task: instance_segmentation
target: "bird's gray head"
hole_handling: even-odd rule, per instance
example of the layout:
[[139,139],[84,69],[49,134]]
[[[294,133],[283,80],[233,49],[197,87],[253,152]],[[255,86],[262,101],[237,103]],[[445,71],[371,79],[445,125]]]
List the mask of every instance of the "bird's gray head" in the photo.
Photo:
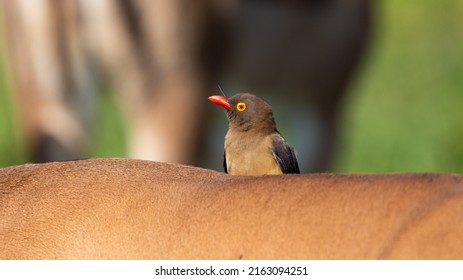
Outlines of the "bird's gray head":
[[252,94],[248,93],[241,93],[233,96],[228,99],[226,97],[217,95],[209,97],[210,101],[225,108],[227,111],[227,116],[230,124],[230,128],[242,130],[251,130],[256,129],[260,131],[273,131],[276,129],[271,106],[263,100]]

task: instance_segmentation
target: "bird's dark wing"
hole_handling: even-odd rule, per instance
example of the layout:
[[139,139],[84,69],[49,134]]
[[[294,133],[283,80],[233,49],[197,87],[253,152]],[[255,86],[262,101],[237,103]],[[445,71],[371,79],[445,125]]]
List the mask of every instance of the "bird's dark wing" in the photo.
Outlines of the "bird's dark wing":
[[225,174],[226,173],[228,173],[227,169],[226,154],[224,150],[223,166]]
[[285,139],[278,133],[272,135],[272,151],[283,173],[300,173],[298,163],[296,158],[295,153],[293,148],[289,146]]

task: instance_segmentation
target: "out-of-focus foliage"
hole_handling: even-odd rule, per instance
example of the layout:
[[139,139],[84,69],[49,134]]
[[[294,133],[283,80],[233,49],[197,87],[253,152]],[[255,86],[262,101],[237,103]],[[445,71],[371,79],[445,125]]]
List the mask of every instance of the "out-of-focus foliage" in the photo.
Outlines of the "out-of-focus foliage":
[[348,96],[342,122],[343,138],[338,148],[337,171],[350,172],[433,171],[463,173],[463,2],[457,0],[435,1],[429,0],[414,2],[392,0],[380,2],[377,8],[376,27],[369,56]]

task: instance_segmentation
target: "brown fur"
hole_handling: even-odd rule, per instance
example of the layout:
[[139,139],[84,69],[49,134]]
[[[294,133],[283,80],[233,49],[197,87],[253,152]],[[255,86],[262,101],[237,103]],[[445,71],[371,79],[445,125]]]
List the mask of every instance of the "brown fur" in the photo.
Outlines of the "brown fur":
[[123,159],[94,159],[90,160],[20,166],[0,169],[0,259],[329,259],[375,259],[379,258],[418,259],[463,259],[463,178],[457,175],[441,174],[420,174],[352,175],[326,174],[285,175],[253,177],[232,176],[212,171],[179,165]]

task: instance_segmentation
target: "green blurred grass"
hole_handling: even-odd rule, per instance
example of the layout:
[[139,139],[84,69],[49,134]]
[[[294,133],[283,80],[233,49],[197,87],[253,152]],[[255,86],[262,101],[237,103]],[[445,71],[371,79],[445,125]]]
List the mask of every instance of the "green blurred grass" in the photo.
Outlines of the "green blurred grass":
[[338,149],[339,153],[336,164],[336,170],[343,172],[373,172],[416,171],[463,172],[463,2],[458,0],[435,1],[429,0],[416,2],[412,1],[389,0],[382,2],[377,8],[379,18],[369,59],[359,74],[359,78],[352,88],[343,117],[343,140]]
[[126,133],[124,127],[124,123],[120,115],[120,111],[111,96],[112,96],[108,89],[103,89],[101,90],[103,94],[99,94],[96,101],[97,105],[95,120],[93,127],[93,137],[89,146],[88,149],[87,157],[127,157],[127,148]]
[[[377,2],[374,33],[368,57],[351,87],[342,116],[342,140],[338,147],[335,170],[341,172],[365,172],[426,171],[463,173],[463,1],[455,0],[436,1],[430,0],[412,1],[388,0]],[[106,94],[98,98],[100,108],[95,126],[95,136],[89,149],[89,157],[126,156],[124,132],[117,110]],[[0,56],[0,166],[22,163],[27,160],[23,146],[17,132],[5,78],[3,60]]]
[[[19,164],[28,161],[19,135],[19,131],[15,129],[17,121],[11,105],[12,101],[9,93],[9,89],[7,81],[8,77],[5,67],[5,46],[3,40],[0,40],[0,166]],[[0,38],[3,38],[3,28],[2,24],[3,20],[0,12]]]

